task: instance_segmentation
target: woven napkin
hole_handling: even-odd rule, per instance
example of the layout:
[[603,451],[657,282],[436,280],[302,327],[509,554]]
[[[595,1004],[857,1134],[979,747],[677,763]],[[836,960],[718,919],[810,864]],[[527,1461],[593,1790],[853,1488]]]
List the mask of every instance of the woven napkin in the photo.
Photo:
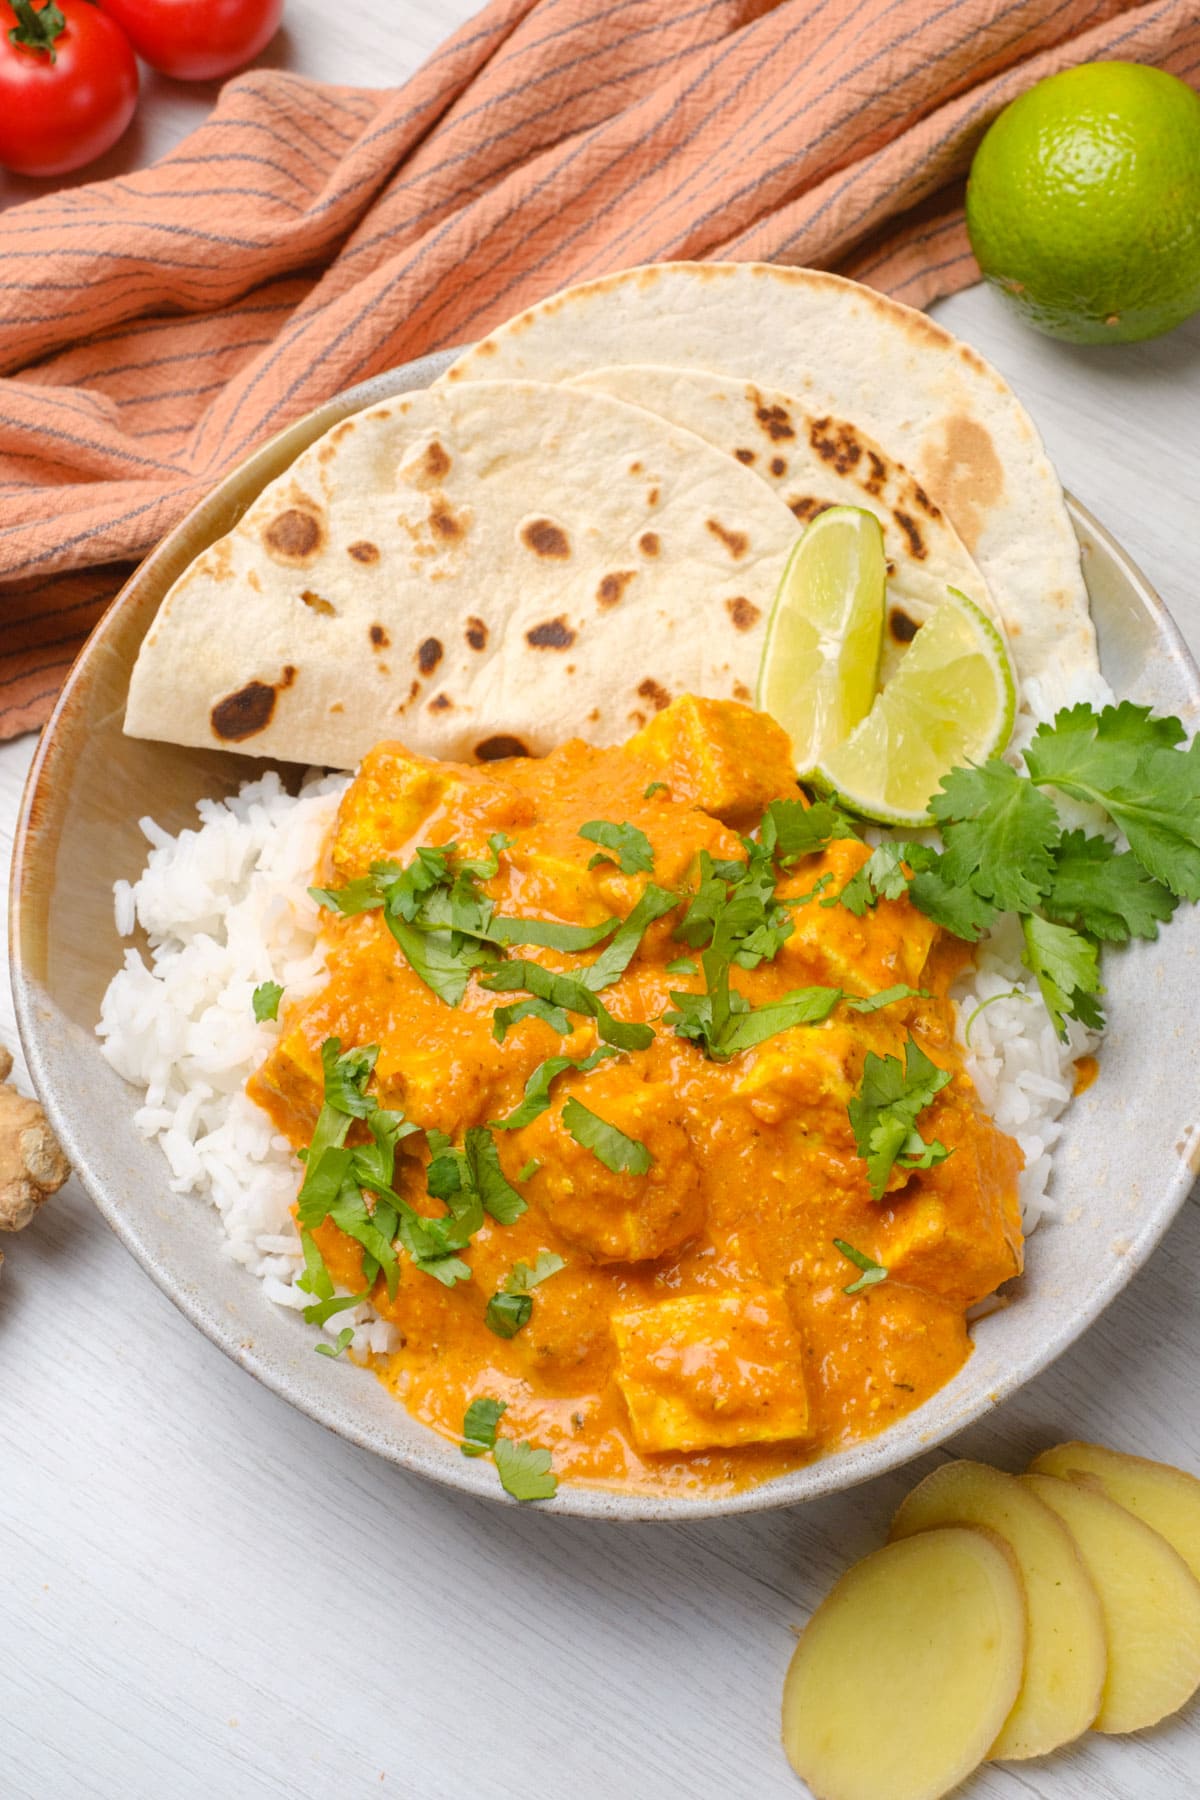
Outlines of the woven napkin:
[[210,119],[153,168],[9,209],[0,224],[0,738],[41,724],[84,637],[136,562],[224,473],[259,442],[343,388],[439,346],[466,343],[556,287],[642,262],[678,258],[767,259],[840,270],[918,306],[978,279],[962,225],[962,182],[982,130],[1008,100],[1059,67],[1102,57],[1150,62],[1200,81],[1200,11],[1193,0],[698,0],[493,0],[400,89],[335,88],[278,72],[253,71],[227,84]]

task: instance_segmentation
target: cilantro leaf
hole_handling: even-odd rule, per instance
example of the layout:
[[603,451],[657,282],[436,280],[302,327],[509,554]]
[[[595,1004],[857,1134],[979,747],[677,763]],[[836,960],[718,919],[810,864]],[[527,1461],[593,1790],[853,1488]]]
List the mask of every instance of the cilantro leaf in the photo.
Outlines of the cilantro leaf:
[[936,924],[963,940],[974,942],[994,925],[1000,910],[993,901],[984,898],[968,885],[956,885],[947,880],[941,868],[942,858],[935,857],[929,867],[917,869],[909,884],[909,899],[914,906]]
[[553,1474],[551,1454],[548,1450],[508,1438],[497,1438],[493,1453],[502,1488],[518,1501],[531,1501],[553,1497],[557,1489],[557,1477]]
[[577,1142],[591,1151],[604,1166],[614,1173],[646,1174],[653,1165],[655,1159],[644,1145],[593,1113],[573,1096],[568,1096],[562,1111],[563,1124]]
[[915,989],[904,984],[898,984],[870,996],[860,997],[850,996],[846,997],[846,1004],[849,1009],[861,1014],[870,1014],[887,1006],[910,998],[929,998],[927,990]]
[[1061,833],[1055,804],[999,757],[978,767],[955,769],[941,781],[941,792],[932,798],[929,809],[942,827],[945,850],[938,868],[941,875],[950,886],[969,887],[1004,910],[1030,910],[1050,886],[1053,850]]
[[335,1347],[325,1343],[317,1343],[314,1347],[317,1353],[330,1358],[336,1359],[341,1356],[351,1343],[354,1336],[354,1327],[343,1327],[338,1335]]
[[275,1021],[278,1016],[278,1007],[284,991],[283,987],[272,979],[259,984],[253,992],[252,1003],[254,1017],[258,1022]]
[[304,1308],[302,1316],[307,1323],[321,1325],[330,1317],[353,1306],[361,1304],[369,1299],[370,1292],[369,1285],[361,1293],[336,1296],[332,1295],[322,1299],[313,1305]]
[[674,975],[684,975],[695,976],[700,972],[695,960],[688,958],[677,958],[666,965],[666,973]]
[[625,874],[652,871],[654,866],[653,848],[647,836],[640,828],[627,822],[616,824],[608,821],[596,820],[580,826],[578,835],[615,853],[621,870]]
[[1124,943],[1132,936],[1149,939],[1157,938],[1158,924],[1170,919],[1178,902],[1168,889],[1146,872],[1132,852],[1118,853],[1108,839],[1078,830],[1065,833],[1056,851],[1052,885],[1041,906],[1051,920],[1080,927],[1105,942]]
[[834,1238],[832,1242],[835,1248],[862,1272],[858,1279],[843,1288],[843,1294],[852,1295],[887,1280],[889,1271],[887,1267],[876,1262],[864,1253],[856,1249],[844,1240]]
[[1066,1017],[1074,1017],[1097,1029],[1103,1026],[1103,1016],[1095,997],[1104,991],[1100,983],[1097,945],[1074,929],[1030,914],[1022,918],[1025,943],[1024,961],[1035,975],[1056,1032],[1063,1041],[1067,1038]]
[[595,962],[581,972],[581,979],[592,992],[598,992],[617,981],[624,972],[636,953],[648,926],[680,904],[679,896],[649,882],[629,915],[620,925],[610,943]]
[[566,1265],[564,1259],[555,1252],[541,1250],[532,1267],[522,1260],[517,1261],[502,1285],[502,1292],[513,1295],[527,1292],[562,1270]]
[[513,1005],[497,1008],[493,1015],[492,1032],[496,1041],[502,1043],[510,1029],[526,1018],[533,1017],[542,1020],[563,1036],[570,1035],[573,1028],[566,1011],[542,998],[532,997]]
[[474,1457],[490,1453],[495,1444],[498,1422],[508,1407],[506,1402],[484,1397],[472,1401],[466,1411],[463,1424],[463,1441],[460,1447],[463,1455]]
[[452,930],[423,931],[387,909],[384,915],[387,926],[414,972],[445,1004],[455,1007],[460,1003],[472,972],[477,968],[496,960],[496,952],[491,946],[478,940],[468,941]]
[[651,799],[655,793],[661,791],[670,793],[669,784],[661,780],[651,781],[644,791],[643,798],[647,800]]
[[867,1053],[860,1092],[849,1104],[848,1113],[860,1155],[866,1160],[872,1199],[881,1200],[896,1162],[904,1168],[932,1167],[950,1153],[939,1143],[927,1144],[916,1131],[917,1116],[951,1080],[950,1072],[935,1065],[911,1037],[906,1040],[904,1065],[898,1058]]
[[536,945],[568,953],[585,951],[594,947],[619,928],[615,917],[591,927],[565,924],[554,921],[498,916],[491,920],[487,933],[489,941],[504,945]]
[[301,1228],[300,1237],[305,1266],[304,1273],[296,1278],[296,1286],[322,1300],[332,1298],[334,1293],[333,1283],[318,1247],[310,1232]]
[[488,1301],[485,1313],[485,1325],[496,1335],[504,1339],[511,1339],[526,1325],[532,1315],[533,1301],[527,1294],[512,1295],[502,1292],[492,1296]]
[[720,1060],[761,1043],[767,1038],[798,1025],[819,1023],[829,1016],[842,996],[841,989],[815,986],[791,991],[776,1001],[733,1015],[718,1040]]
[[612,1046],[601,1045],[586,1057],[577,1060],[563,1055],[547,1059],[537,1066],[526,1081],[523,1101],[505,1119],[490,1121],[494,1129],[513,1130],[522,1128],[530,1123],[549,1107],[551,1086],[558,1077],[569,1070],[588,1073],[605,1059],[618,1053]]
[[470,1175],[485,1211],[501,1225],[511,1224],[525,1212],[527,1204],[503,1174],[495,1140],[486,1126],[469,1127],[465,1135],[465,1152]]
[[829,801],[817,801],[810,805],[798,800],[773,800],[766,809],[760,829],[761,840],[770,853],[782,862],[790,862],[803,856],[823,851],[831,841],[842,839],[858,840],[860,834],[849,817]]
[[861,917],[882,898],[896,900],[903,896],[909,886],[909,878],[902,865],[907,862],[913,870],[931,867],[937,860],[935,853],[924,846],[886,840],[874,850],[871,855],[838,893],[821,901],[823,908],[839,903],[857,917]]
[[531,1157],[518,1173],[518,1179],[523,1182],[529,1182],[542,1166],[539,1159]]
[[615,1020],[592,991],[576,977],[559,974],[531,961],[513,959],[502,964],[482,980],[481,985],[490,992],[524,991],[555,1006],[595,1018],[598,1037],[623,1050],[645,1049],[653,1039],[653,1029],[649,1025]]
[[1049,784],[1072,796],[1101,806],[1124,833],[1131,851],[1146,870],[1180,898],[1200,900],[1200,737],[1185,750],[1178,748],[1186,733],[1177,718],[1153,718],[1148,709],[1125,702],[1097,713],[1082,705],[1058,713],[1052,726],[1041,726],[1024,754],[1033,782]]

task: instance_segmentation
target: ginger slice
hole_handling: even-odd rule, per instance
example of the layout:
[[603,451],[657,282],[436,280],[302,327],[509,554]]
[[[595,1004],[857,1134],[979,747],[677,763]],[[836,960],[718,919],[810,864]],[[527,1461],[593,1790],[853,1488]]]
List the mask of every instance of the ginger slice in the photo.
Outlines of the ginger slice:
[[28,1225],[46,1199],[64,1185],[72,1171],[52,1131],[39,1101],[20,1094],[7,1080],[12,1068],[12,1054],[0,1044],[0,1230],[16,1232]]

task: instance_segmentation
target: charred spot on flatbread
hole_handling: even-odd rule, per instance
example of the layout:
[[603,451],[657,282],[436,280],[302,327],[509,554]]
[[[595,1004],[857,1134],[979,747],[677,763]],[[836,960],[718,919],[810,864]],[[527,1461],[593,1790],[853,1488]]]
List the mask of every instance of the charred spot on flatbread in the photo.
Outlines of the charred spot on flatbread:
[[448,474],[452,466],[452,460],[445,448],[435,438],[425,449],[421,462],[421,471],[428,479],[441,481]]
[[417,664],[422,675],[430,675],[440,662],[444,654],[444,647],[439,639],[431,636],[422,641],[417,652]]
[[646,557],[657,557],[661,549],[661,544],[658,534],[651,532],[644,532],[639,539],[639,548]]
[[751,694],[749,689],[745,683],[740,680],[734,680],[732,692],[735,699],[744,703],[751,701]]
[[313,511],[292,505],[276,515],[266,527],[263,534],[264,547],[273,559],[294,566],[309,563],[317,557],[325,540],[324,520]]
[[647,677],[640,682],[637,691],[640,697],[648,701],[653,707],[656,712],[661,711],[670,704],[671,696],[668,690],[653,678]]
[[931,518],[936,520],[942,517],[940,508],[931,500],[922,486],[914,481],[912,489],[913,496],[918,506]]
[[899,508],[892,508],[892,516],[907,538],[910,552],[915,560],[925,560],[928,552],[918,524],[911,514]]
[[304,605],[311,610],[322,616],[336,616],[337,610],[332,603],[311,589],[306,589],[301,592],[300,597]]
[[570,556],[570,544],[566,533],[550,519],[537,518],[527,522],[521,530],[521,540],[536,556],[552,560],[567,560]]
[[717,520],[710,518],[705,521],[707,530],[724,545],[734,560],[739,560],[746,552],[749,546],[749,540],[746,533],[725,527]]
[[369,637],[372,645],[378,648],[387,648],[391,642],[389,636],[383,625],[379,623],[372,623],[369,629]]
[[526,757],[531,753],[519,738],[508,734],[496,734],[477,743],[474,748],[474,754],[477,760],[485,762],[515,757]]
[[568,624],[565,615],[558,615],[531,628],[525,634],[527,642],[533,647],[560,650],[568,649],[575,643],[576,633]]
[[748,448],[739,448],[734,451],[735,458],[744,465],[748,466],[753,465],[756,460],[756,452]]
[[899,607],[894,607],[889,611],[888,622],[889,632],[895,642],[901,644],[911,643],[917,632],[919,624]]
[[795,496],[788,501],[789,508],[798,520],[807,523],[829,507],[829,502],[813,496]]
[[759,425],[772,442],[778,442],[794,439],[796,432],[787,409],[781,404],[767,405],[760,395],[754,394],[755,416]]
[[428,711],[436,713],[453,709],[453,702],[449,696],[443,692],[439,692],[432,697],[428,704]]
[[761,615],[761,609],[745,596],[735,596],[726,600],[725,605],[734,626],[738,631],[748,631],[756,624]]
[[596,592],[596,601],[601,608],[608,609],[616,605],[621,601],[626,587],[635,578],[636,570],[621,570],[607,573],[602,577]]
[[656,486],[649,489],[647,495],[647,503],[651,508],[655,507],[659,504],[660,496],[660,489]]
[[476,616],[469,616],[466,622],[465,631],[465,638],[469,647],[476,651],[482,651],[487,645],[489,633],[486,623],[480,618]]
[[253,679],[238,691],[224,697],[212,707],[210,717],[213,733],[224,742],[241,742],[263,731],[271,722],[276,702],[276,686]]
[[372,565],[380,560],[380,551],[377,545],[369,540],[361,539],[353,542],[347,547],[349,556],[362,565]]
[[868,448],[866,452],[867,468],[860,477],[868,494],[877,497],[881,494],[887,478],[887,467],[882,457],[875,451]]
[[852,426],[845,422],[825,417],[813,421],[810,430],[810,442],[817,455],[830,464],[841,475],[849,474],[862,459],[863,448]]
[[455,513],[444,496],[436,496],[431,503],[429,515],[429,523],[433,534],[445,542],[454,542],[466,537],[468,519],[465,512]]
[[776,456],[771,459],[770,466],[771,475],[777,478],[781,478],[786,474],[788,466],[786,460],[781,456]]

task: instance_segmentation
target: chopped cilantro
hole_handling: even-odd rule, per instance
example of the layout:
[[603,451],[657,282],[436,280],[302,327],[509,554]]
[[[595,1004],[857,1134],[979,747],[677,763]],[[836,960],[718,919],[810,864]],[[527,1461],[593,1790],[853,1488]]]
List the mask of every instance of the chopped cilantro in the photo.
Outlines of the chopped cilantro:
[[673,1025],[677,1035],[702,1043],[710,1060],[726,1061],[733,1055],[797,1025],[818,1023],[827,1018],[843,995],[838,988],[814,987],[794,990],[758,1008],[751,1008],[743,995],[727,987],[728,965],[725,969],[726,985],[699,995],[686,992],[671,992],[676,1011],[664,1014],[664,1022]]
[[463,1441],[460,1447],[464,1455],[474,1457],[490,1453],[495,1445],[498,1422],[508,1407],[506,1402],[484,1397],[472,1401],[466,1411],[463,1424]]
[[768,853],[784,864],[803,856],[822,852],[832,840],[859,838],[860,834],[849,817],[830,801],[818,801],[809,805],[800,800],[775,800],[768,806],[760,828],[760,839]]
[[1067,1036],[1066,1017],[1076,1017],[1095,1030],[1103,1028],[1104,1016],[1095,997],[1104,991],[1100,981],[1097,945],[1072,928],[1046,920],[1036,915],[1025,915],[1022,920],[1025,942],[1024,961],[1037,978],[1040,990],[1056,1032],[1063,1041]]
[[502,1285],[502,1292],[513,1295],[527,1292],[559,1272],[566,1266],[563,1258],[555,1252],[541,1250],[532,1266],[521,1260],[517,1261]]
[[951,1080],[950,1072],[935,1065],[911,1037],[906,1040],[904,1065],[898,1058],[867,1053],[860,1093],[847,1107],[859,1152],[867,1163],[872,1199],[881,1200],[895,1164],[907,1170],[934,1166],[951,1154],[940,1142],[926,1143],[915,1129],[918,1115]]
[[493,1453],[502,1488],[518,1501],[533,1501],[552,1497],[557,1489],[557,1479],[552,1470],[549,1450],[507,1438],[496,1438]]
[[647,800],[651,799],[656,793],[660,791],[669,793],[669,786],[666,782],[659,780],[651,782],[644,791],[643,798]]
[[652,872],[654,864],[653,850],[649,839],[641,829],[627,822],[616,824],[608,821],[596,820],[580,826],[578,835],[615,853],[622,873]]
[[314,1347],[317,1353],[335,1359],[341,1356],[351,1343],[354,1336],[354,1328],[347,1326],[339,1332],[336,1342],[336,1347],[332,1346],[327,1343],[317,1343]]
[[614,1173],[646,1174],[653,1165],[654,1158],[644,1145],[586,1108],[573,1095],[565,1101],[562,1113],[563,1124],[578,1143],[591,1151],[604,1166]]
[[509,1030],[526,1018],[537,1018],[548,1024],[562,1036],[570,1035],[573,1027],[567,1013],[561,1006],[554,1005],[542,998],[532,997],[512,1005],[498,1008],[494,1011],[492,1028],[493,1036],[497,1042],[503,1042]]
[[581,952],[592,948],[617,931],[619,922],[613,918],[591,927],[569,925],[553,921],[497,916],[491,922],[488,935],[491,941],[504,945],[536,945],[564,952]]
[[694,976],[699,973],[699,967],[693,959],[682,957],[674,960],[666,965],[666,973],[673,975],[683,975]]
[[541,1167],[539,1159],[531,1157],[518,1173],[518,1180],[525,1182],[531,1180]]
[[832,1242],[835,1248],[862,1272],[858,1279],[843,1288],[843,1294],[852,1295],[887,1280],[889,1270],[842,1239],[834,1238]]
[[680,897],[652,883],[648,883],[632,910],[616,931],[610,943],[593,964],[581,971],[581,979],[592,992],[598,992],[616,982],[624,972],[635,955],[648,926],[680,904]]
[[513,1130],[522,1128],[530,1123],[549,1107],[551,1086],[558,1077],[570,1070],[584,1073],[591,1072],[600,1062],[618,1053],[612,1046],[601,1045],[588,1056],[578,1059],[562,1056],[549,1058],[537,1066],[526,1081],[523,1100],[505,1119],[491,1121],[495,1129]]
[[922,846],[900,842],[886,841],[874,850],[871,855],[837,894],[820,901],[824,908],[839,903],[858,918],[881,899],[897,900],[907,891],[909,879],[902,866],[906,861],[912,869],[927,867],[936,861],[935,853]]
[[499,965],[497,969],[482,979],[482,986],[489,991],[498,992],[526,991],[535,997],[556,1006],[595,1018],[598,1037],[622,1050],[645,1049],[653,1039],[653,1028],[648,1025],[616,1020],[591,990],[578,978],[556,973],[533,961],[512,959]]
[[284,991],[283,986],[269,979],[258,985],[253,992],[252,1003],[254,1017],[258,1022],[275,1021],[278,1016],[278,1007]]
[[909,897],[913,905],[938,925],[963,940],[974,942],[995,924],[999,910],[994,902],[983,898],[969,885],[956,886],[946,879],[940,866],[941,858],[934,856],[928,868],[918,868],[909,883]]
[[861,1014],[870,1014],[892,1004],[908,999],[930,997],[927,990],[915,989],[904,984],[898,984],[870,996],[860,997],[846,997],[846,1004],[849,1009]]
[[485,1311],[485,1325],[496,1335],[504,1339],[510,1339],[525,1326],[532,1315],[533,1301],[527,1294],[509,1294],[501,1291],[490,1298]]

